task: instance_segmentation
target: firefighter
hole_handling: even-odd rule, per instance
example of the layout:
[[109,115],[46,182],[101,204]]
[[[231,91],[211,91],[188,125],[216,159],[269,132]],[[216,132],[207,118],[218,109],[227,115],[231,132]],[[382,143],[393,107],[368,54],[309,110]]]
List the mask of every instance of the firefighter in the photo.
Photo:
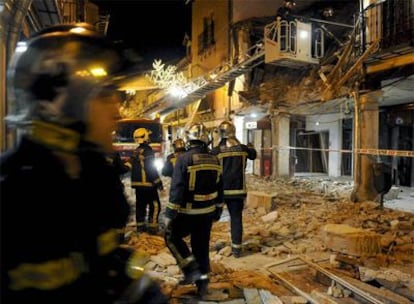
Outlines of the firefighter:
[[142,272],[142,258],[119,245],[117,230],[123,228],[128,218],[129,208],[118,174],[105,158],[112,150],[111,132],[115,127],[120,99],[115,87],[111,86],[110,77],[121,68],[122,59],[111,45],[90,26],[83,24],[65,24],[50,27],[38,32],[27,41],[27,50],[14,53],[7,74],[7,83],[10,105],[7,121],[10,127],[16,127],[22,135],[17,146],[3,155],[0,160],[1,238],[1,303],[79,303],[88,298],[97,303],[168,303],[158,285]]
[[151,234],[157,234],[159,230],[159,216],[161,209],[160,199],[159,197],[158,190],[163,190],[163,185],[155,165],[155,155],[153,150],[149,144],[151,131],[145,128],[139,128],[134,131],[133,136],[135,142],[139,144],[133,155],[127,163],[127,164],[131,169],[131,187],[135,189],[136,201],[136,216],[137,232],[142,232],[146,231]]
[[294,19],[291,14],[293,9],[294,8],[296,4],[295,1],[291,0],[284,0],[284,5],[282,6],[277,10],[276,17],[280,17],[282,20],[293,21]]
[[[166,244],[175,258],[184,275],[184,279],[179,283],[184,284],[196,283],[199,295],[203,297],[207,294],[208,282],[208,275],[210,271],[209,246],[212,223],[220,218],[223,208],[223,192],[220,163],[216,156],[210,154],[207,147],[208,141],[207,131],[204,125],[199,122],[191,125],[187,131],[187,150],[177,160],[173,173],[170,191],[169,202],[166,207],[165,218],[165,224],[166,228],[165,237]],[[185,238],[190,236],[190,248],[187,244]]]
[[240,257],[242,250],[242,243],[243,227],[242,214],[247,193],[245,171],[247,159],[253,160],[257,157],[257,152],[251,144],[247,145],[241,144],[237,139],[235,135],[235,127],[231,121],[223,121],[219,126],[219,131],[220,141],[218,146],[212,149],[212,154],[217,155],[222,166],[223,174],[224,200],[230,215],[232,251],[233,256],[237,258]]
[[165,163],[163,168],[162,169],[162,175],[168,177],[172,177],[174,167],[177,159],[182,153],[186,151],[184,139],[179,138],[175,140],[174,139],[173,146],[173,153],[172,153],[168,155]]

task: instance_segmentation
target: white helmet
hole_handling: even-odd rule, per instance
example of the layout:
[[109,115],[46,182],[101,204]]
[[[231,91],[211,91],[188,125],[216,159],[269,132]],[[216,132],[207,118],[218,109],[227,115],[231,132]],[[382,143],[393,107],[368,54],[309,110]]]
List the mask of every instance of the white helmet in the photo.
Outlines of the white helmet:
[[135,130],[133,134],[134,141],[139,144],[146,142],[147,143],[150,141],[150,137],[149,137],[152,132],[149,130],[145,128],[139,128]]
[[200,123],[193,123],[186,131],[187,142],[194,141],[196,140],[201,141],[207,144],[209,143],[209,139],[208,132],[204,124]]
[[220,137],[221,139],[228,138],[235,138],[236,129],[233,123],[229,121],[224,121],[218,126]]
[[102,36],[97,33],[92,26],[83,23],[52,26],[37,33],[28,40],[26,50],[21,52],[17,50],[12,59],[7,74],[7,86],[10,114],[6,118],[9,123],[17,126],[30,124],[34,119],[73,129],[80,133],[84,132],[88,106],[88,102],[107,88],[114,92],[115,88],[110,86],[110,79],[122,66],[122,58],[112,45]]

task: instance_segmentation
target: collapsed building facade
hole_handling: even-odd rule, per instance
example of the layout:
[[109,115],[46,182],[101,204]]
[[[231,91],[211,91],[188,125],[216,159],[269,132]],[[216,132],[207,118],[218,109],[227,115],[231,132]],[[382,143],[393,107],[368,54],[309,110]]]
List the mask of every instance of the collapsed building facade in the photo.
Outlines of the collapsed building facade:
[[[180,127],[193,120],[201,121],[213,129],[224,119],[231,119],[236,124],[239,138],[246,142],[253,142],[260,153],[258,158],[247,170],[261,176],[291,176],[296,173],[321,173],[331,176],[354,176],[355,186],[353,200],[375,199],[381,187],[375,188],[375,179],[383,183],[385,174],[397,185],[412,187],[414,183],[413,146],[413,8],[413,1],[298,1],[292,20],[276,20],[276,10],[283,1],[231,1],[221,0],[210,2],[196,0],[192,2],[192,23],[191,48],[187,57],[177,67],[189,80],[181,85],[179,95],[172,95],[168,87],[137,95],[138,114],[145,116],[160,115],[165,124],[173,127],[173,136],[178,136]],[[376,175],[372,166],[380,163],[381,171]]]
[[[170,85],[144,73],[137,79],[123,80],[123,90],[135,90],[135,95],[129,95],[122,110],[126,116],[162,117],[167,138],[179,137],[182,127],[193,120],[202,121],[213,130],[224,119],[231,119],[236,125],[239,138],[244,142],[253,142],[259,153],[258,159],[249,164],[248,171],[261,176],[292,176],[298,173],[321,173],[330,176],[353,176],[355,184],[353,200],[375,199],[381,191],[376,188],[376,179],[383,183],[385,170],[395,185],[414,187],[414,159],[413,155],[414,121],[413,113],[414,11],[413,1],[399,0],[373,1],[298,1],[291,21],[276,19],[276,11],[283,1],[268,1],[219,0],[211,1],[194,0],[187,3],[192,6],[192,33],[186,42],[187,54],[174,68],[181,76],[177,93],[173,96]],[[2,7],[2,76],[5,76],[7,62],[20,38],[49,25],[61,22],[87,21],[105,33],[109,17],[100,13],[98,7],[89,1],[10,1]],[[14,133],[6,128],[3,121],[1,126],[2,151],[13,145]],[[5,77],[1,77],[1,117],[7,114]],[[377,177],[372,164],[381,164]],[[162,72],[163,65],[157,66]]]

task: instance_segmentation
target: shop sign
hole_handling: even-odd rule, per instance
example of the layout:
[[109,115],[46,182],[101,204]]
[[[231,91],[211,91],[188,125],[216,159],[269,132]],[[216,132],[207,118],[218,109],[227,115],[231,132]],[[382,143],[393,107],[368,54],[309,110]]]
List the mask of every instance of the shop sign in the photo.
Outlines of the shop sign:
[[246,122],[245,125],[246,129],[257,129],[257,122],[255,121],[251,121],[253,122]]

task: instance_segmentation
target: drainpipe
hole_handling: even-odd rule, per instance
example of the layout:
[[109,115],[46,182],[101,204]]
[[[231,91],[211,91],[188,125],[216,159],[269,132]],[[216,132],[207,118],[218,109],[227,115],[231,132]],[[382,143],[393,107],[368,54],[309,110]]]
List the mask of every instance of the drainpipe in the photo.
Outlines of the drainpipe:
[[361,42],[362,54],[365,52],[366,48],[366,37],[365,20],[365,13],[363,0],[360,0],[360,9],[361,27]]
[[58,17],[59,23],[62,23],[63,22],[63,18],[62,13],[64,4],[60,3],[62,4],[58,3],[61,1],[55,0],[54,1],[54,6],[55,6]]
[[360,148],[360,104],[359,85],[358,81],[355,86],[355,91],[352,92],[353,97],[354,101],[354,111],[353,134],[353,173],[352,171],[354,184],[350,199],[353,203],[358,201],[358,193],[360,186],[361,182],[360,161],[360,154],[358,153]]
[[16,46],[21,32],[23,22],[27,14],[31,4],[33,0],[21,0],[17,1],[14,1],[10,10],[10,16],[9,23],[6,29],[7,52],[7,61],[9,60],[14,52]]
[[[229,62],[233,63],[232,46],[233,27],[233,0],[229,0],[228,3],[228,19],[229,23],[228,40],[228,54]],[[228,92],[227,96],[228,100],[226,118],[230,120],[231,106],[232,96],[232,92],[229,91],[234,89],[234,80],[233,80],[228,83]]]
[[6,92],[5,88],[6,84],[5,80],[6,74],[6,34],[5,27],[7,23],[5,19],[6,11],[6,7],[3,2],[0,7],[0,153],[5,151],[6,143],[6,135],[4,119],[6,111]]
[[29,10],[32,0],[9,1],[11,0],[5,2],[0,13],[0,90],[0,152],[4,151],[13,144],[14,140],[13,138],[8,139],[9,137],[4,120],[7,113],[6,84],[6,77],[7,65],[14,51],[20,35],[23,22]]

